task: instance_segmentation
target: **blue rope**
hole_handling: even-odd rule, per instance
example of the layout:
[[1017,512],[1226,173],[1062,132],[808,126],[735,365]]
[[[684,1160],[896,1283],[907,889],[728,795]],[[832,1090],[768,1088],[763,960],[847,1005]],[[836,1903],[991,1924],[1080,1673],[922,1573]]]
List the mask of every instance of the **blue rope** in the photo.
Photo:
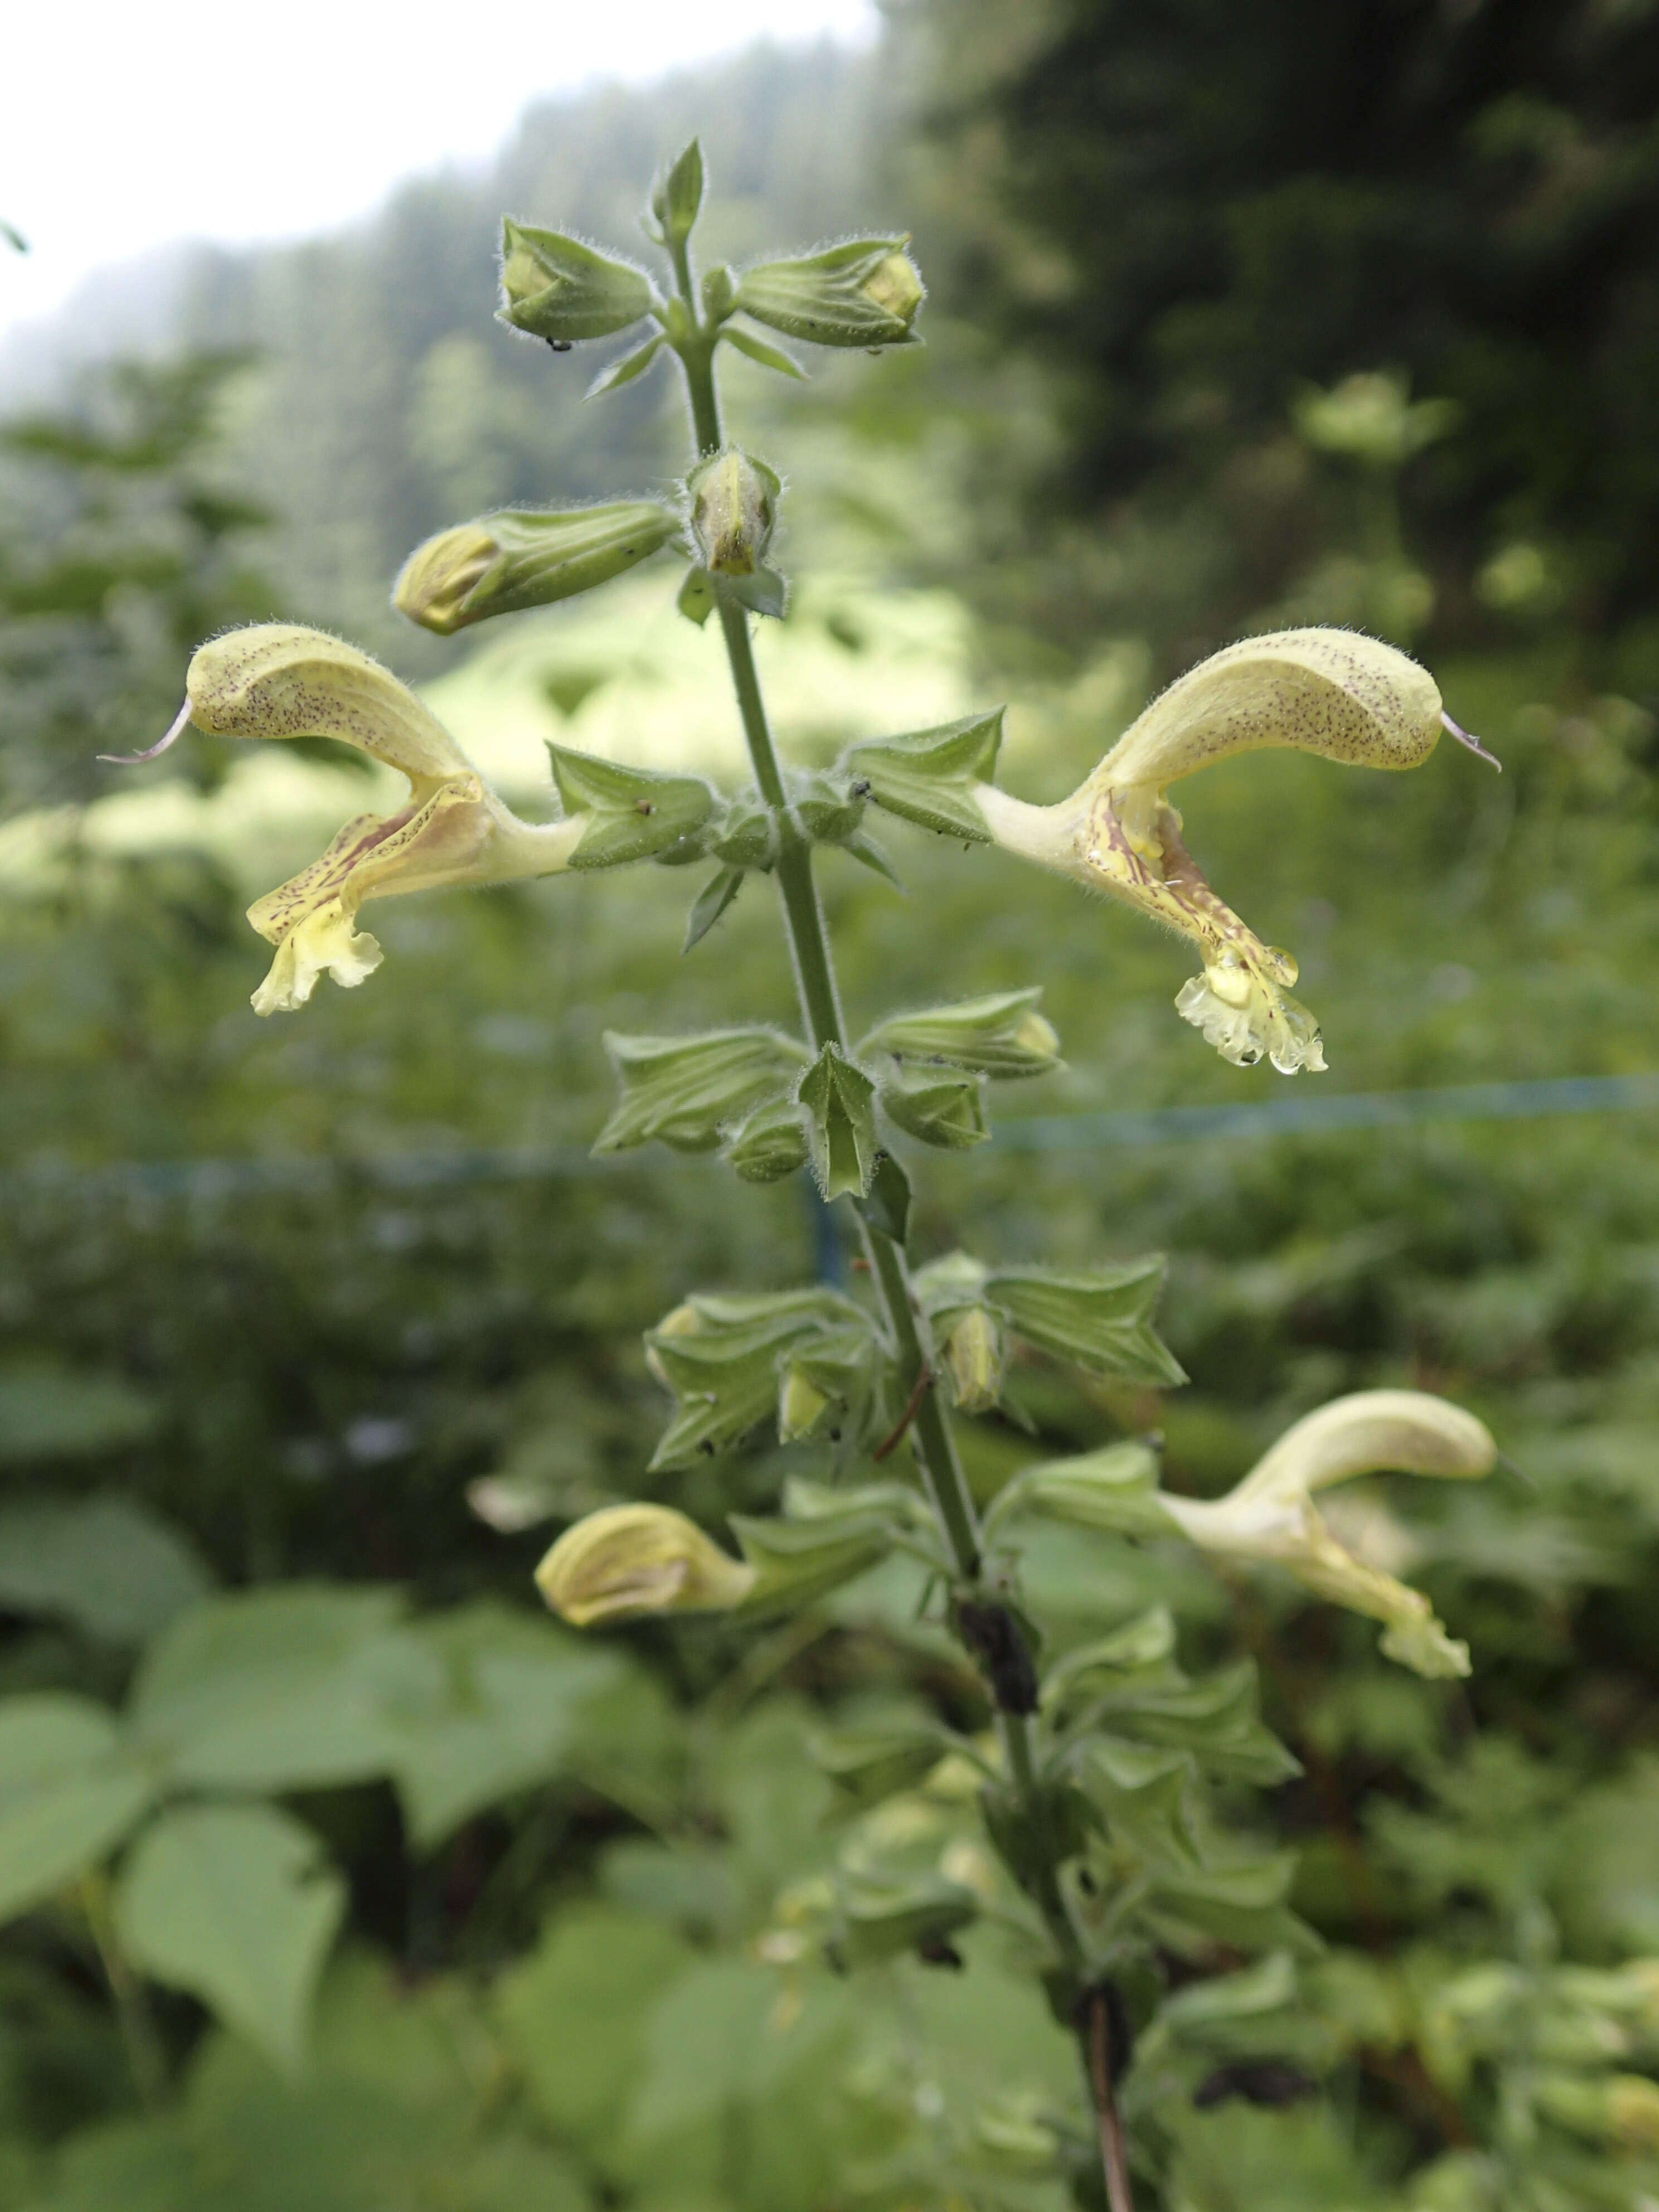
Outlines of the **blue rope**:
[[[1659,1070],[1627,1075],[1479,1084],[1430,1090],[1325,1094],[1309,1089],[1249,1103],[1169,1107],[1142,1111],[1074,1114],[1006,1119],[994,1129],[993,1150],[1036,1153],[1146,1147],[1171,1142],[1322,1133],[1450,1122],[1650,1111],[1659,1108]],[[524,1147],[435,1153],[396,1152],[349,1159],[326,1156],[114,1163],[84,1168],[55,1161],[0,1176],[0,1202],[67,1196],[143,1200],[216,1200],[263,1194],[323,1194],[356,1188],[407,1192],[478,1184],[580,1178],[628,1164],[574,1147]]]

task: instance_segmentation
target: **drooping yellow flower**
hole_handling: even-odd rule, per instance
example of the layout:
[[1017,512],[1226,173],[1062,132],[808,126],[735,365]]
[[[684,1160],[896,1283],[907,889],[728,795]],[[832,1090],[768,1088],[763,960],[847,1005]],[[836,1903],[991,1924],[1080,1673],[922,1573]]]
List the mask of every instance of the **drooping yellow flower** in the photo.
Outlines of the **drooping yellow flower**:
[[251,1000],[258,1014],[294,1011],[305,1004],[325,972],[348,988],[362,983],[382,962],[380,943],[355,927],[358,908],[368,899],[455,884],[488,884],[563,870],[585,830],[581,817],[538,826],[519,820],[478,775],[442,726],[403,684],[363,652],[315,629],[274,623],[232,631],[200,647],[188,667],[185,709],[151,758],[191,724],[213,735],[275,739],[315,736],[338,739],[399,770],[410,781],[410,803],[391,816],[361,815],[348,822],[317,861],[248,908],[248,921],[277,950],[270,973]]
[[536,1571],[537,1584],[549,1607],[576,1627],[657,1613],[731,1609],[742,1602],[756,1584],[756,1570],[726,1553],[689,1518],[671,1508],[644,1503],[599,1509],[571,1525],[548,1552]]
[[1313,1492],[1366,1474],[1387,1470],[1457,1479],[1484,1477],[1495,1463],[1496,1446],[1483,1423],[1460,1407],[1420,1392],[1384,1389],[1357,1394],[1332,1401],[1293,1425],[1231,1492],[1217,1501],[1199,1501],[1162,1491],[1158,1502],[1193,1544],[1223,1556],[1279,1564],[1317,1594],[1387,1624],[1382,1648],[1388,1656],[1427,1676],[1462,1675],[1470,1671],[1468,1646],[1449,1637],[1425,1597],[1376,1565],[1359,1559],[1339,1542],[1313,1504]]
[[1181,816],[1167,799],[1167,786],[1212,762],[1263,746],[1289,745],[1351,764],[1391,770],[1417,767],[1431,755],[1443,728],[1488,759],[1482,748],[1446,717],[1434,680],[1403,653],[1354,632],[1311,628],[1251,639],[1215,654],[1175,683],[1146,709],[1077,792],[1054,806],[1032,806],[982,782],[973,794],[994,842],[1122,900],[1189,938],[1200,949],[1205,969],[1178,994],[1176,1009],[1233,1063],[1249,1066],[1266,1057],[1283,1073],[1325,1067],[1319,1031],[1310,1012],[1289,994],[1297,968],[1289,953],[1266,945],[1214,894],[1182,842]]

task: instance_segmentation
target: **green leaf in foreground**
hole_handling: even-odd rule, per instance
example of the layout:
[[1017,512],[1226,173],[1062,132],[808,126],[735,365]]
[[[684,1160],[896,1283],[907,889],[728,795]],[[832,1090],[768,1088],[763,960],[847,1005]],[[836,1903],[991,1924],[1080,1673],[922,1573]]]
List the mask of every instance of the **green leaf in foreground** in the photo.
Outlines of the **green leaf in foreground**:
[[43,1692],[12,1697],[0,1703],[0,1919],[12,1917],[46,1900],[100,1861],[127,1832],[151,1800],[152,1785],[140,1768],[120,1755],[115,1723],[103,1707],[70,1692]]
[[135,1965],[161,1980],[192,1992],[290,2073],[303,2063],[309,2005],[321,1967],[345,1909],[345,1886],[339,1875],[320,1865],[321,1846],[308,1828],[272,1807],[223,1805],[182,1808],[167,1814],[143,1835],[124,1869],[117,1892],[118,1922],[124,1947]]

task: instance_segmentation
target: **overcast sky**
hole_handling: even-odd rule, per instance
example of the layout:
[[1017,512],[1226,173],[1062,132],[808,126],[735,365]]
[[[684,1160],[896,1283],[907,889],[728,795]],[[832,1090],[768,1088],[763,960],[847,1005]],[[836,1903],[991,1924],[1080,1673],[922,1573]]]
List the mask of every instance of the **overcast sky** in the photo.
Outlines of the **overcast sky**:
[[607,77],[638,82],[740,46],[763,33],[794,40],[828,33],[865,41],[877,27],[871,0],[87,0],[19,10],[7,26],[0,115],[0,217],[25,234],[31,252],[21,257],[0,246],[0,332],[51,312],[94,270],[185,237],[233,242],[296,236],[337,225],[372,209],[399,179],[449,161],[482,161],[506,139],[521,111],[539,97]]

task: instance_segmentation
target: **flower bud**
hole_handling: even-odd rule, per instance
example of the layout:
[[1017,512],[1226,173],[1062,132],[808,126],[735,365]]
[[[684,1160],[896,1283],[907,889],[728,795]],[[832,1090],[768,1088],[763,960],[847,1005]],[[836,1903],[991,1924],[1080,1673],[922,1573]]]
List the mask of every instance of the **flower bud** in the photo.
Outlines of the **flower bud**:
[[661,1319],[650,1336],[645,1339],[644,1358],[647,1370],[662,1388],[672,1392],[673,1386],[652,1340],[652,1336],[672,1338],[701,1333],[708,1326],[694,1304],[684,1302]]
[[649,212],[656,226],[656,234],[661,244],[678,244],[689,236],[701,208],[704,189],[704,169],[699,141],[694,137],[677,158],[659,173],[653,185]]
[[732,1559],[684,1516],[671,1509],[644,1503],[601,1509],[574,1524],[548,1552],[536,1571],[536,1582],[548,1606],[574,1626],[665,1613],[732,1609],[744,1600],[756,1580],[754,1570]]
[[945,1364],[955,1404],[966,1413],[990,1411],[1000,1401],[1006,1358],[1003,1332],[996,1318],[982,1306],[974,1305],[963,1311],[950,1328],[943,1346]]
[[781,481],[770,468],[735,448],[727,448],[701,465],[688,479],[691,531],[703,566],[713,574],[733,577],[750,577],[761,568],[775,526]]
[[833,1412],[836,1402],[820,1389],[800,1366],[792,1364],[785,1370],[779,1406],[779,1440],[785,1443],[805,1440],[814,1435],[827,1415]]
[[655,295],[646,275],[632,264],[602,253],[570,236],[520,225],[508,217],[503,221],[500,319],[532,336],[561,343],[605,337],[630,326],[652,311]]
[[1534,2078],[1534,2093],[1538,2107],[1549,2119],[1575,2134],[1632,2151],[1659,2152],[1659,2084],[1644,2075],[1626,2074],[1585,2076],[1546,2072]]
[[393,604],[406,617],[444,636],[491,616],[523,611],[574,596],[618,575],[659,550],[679,526],[672,510],[651,501],[627,501],[561,513],[504,512],[444,531],[423,542],[409,557],[394,586]]
[[916,342],[912,326],[925,295],[920,274],[905,250],[908,236],[848,240],[810,254],[761,264],[742,273],[735,302],[740,311],[798,339],[824,345],[873,348]]

